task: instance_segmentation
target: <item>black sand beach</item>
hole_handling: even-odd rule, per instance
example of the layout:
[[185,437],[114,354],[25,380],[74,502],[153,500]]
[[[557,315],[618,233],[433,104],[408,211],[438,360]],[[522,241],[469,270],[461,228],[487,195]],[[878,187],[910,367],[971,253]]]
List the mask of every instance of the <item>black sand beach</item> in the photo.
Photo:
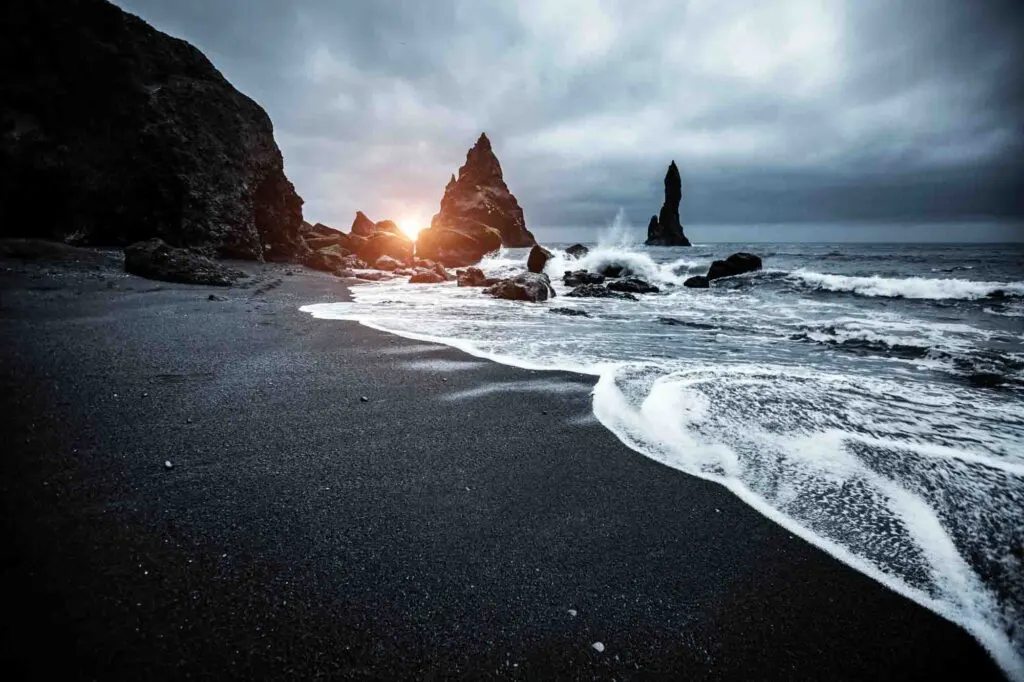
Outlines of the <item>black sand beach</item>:
[[255,275],[242,287],[227,289],[158,283],[123,274],[116,255],[90,266],[0,260],[0,374],[5,445],[2,463],[4,631],[2,653],[7,679],[40,679],[50,674],[82,679],[281,678],[872,679],[943,679],[965,669],[973,679],[1002,679],[987,653],[963,630],[846,567],[758,514],[721,488],[654,463],[626,448],[590,417],[588,377],[517,370],[347,323],[314,320],[298,306],[345,297],[343,281],[290,266],[243,266]]

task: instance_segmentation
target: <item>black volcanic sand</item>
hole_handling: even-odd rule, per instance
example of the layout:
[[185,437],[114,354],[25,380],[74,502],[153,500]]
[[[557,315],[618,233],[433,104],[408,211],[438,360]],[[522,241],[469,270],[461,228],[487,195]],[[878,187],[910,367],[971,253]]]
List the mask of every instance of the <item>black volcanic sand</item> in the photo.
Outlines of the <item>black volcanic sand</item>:
[[969,670],[972,679],[1002,677],[984,650],[966,632],[834,560],[761,516],[722,488],[666,468],[631,451],[591,418],[588,377],[517,370],[343,322],[317,320],[297,309],[301,304],[345,299],[343,281],[288,266],[246,266],[254,277],[232,289],[165,284],[124,275],[115,252],[82,263],[0,259],[3,554],[3,668],[7,679],[63,674],[78,678],[144,679],[292,677],[417,678],[934,679]]

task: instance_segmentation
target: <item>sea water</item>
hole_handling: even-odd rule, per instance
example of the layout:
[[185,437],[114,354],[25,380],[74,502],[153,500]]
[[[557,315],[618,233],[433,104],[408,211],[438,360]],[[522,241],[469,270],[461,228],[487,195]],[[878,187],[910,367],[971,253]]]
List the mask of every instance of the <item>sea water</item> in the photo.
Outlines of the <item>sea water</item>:
[[[541,304],[494,300],[477,289],[394,281],[353,286],[351,302],[305,306],[303,310],[321,318],[352,320],[406,337],[448,344],[481,357],[525,368],[571,370],[597,376],[592,406],[597,419],[633,449],[678,470],[722,484],[755,509],[844,562],[964,627],[983,643],[1012,678],[1024,680],[1024,245],[710,244],[684,248],[645,248],[620,236],[594,245],[583,260],[570,260],[557,245],[546,269],[559,296]],[[566,269],[595,269],[614,263],[662,288],[635,301],[568,298],[560,277]],[[706,272],[711,261],[741,250],[763,256],[763,271],[714,282],[709,290],[683,288],[685,278]],[[479,264],[490,277],[523,272],[527,250],[505,250]]]

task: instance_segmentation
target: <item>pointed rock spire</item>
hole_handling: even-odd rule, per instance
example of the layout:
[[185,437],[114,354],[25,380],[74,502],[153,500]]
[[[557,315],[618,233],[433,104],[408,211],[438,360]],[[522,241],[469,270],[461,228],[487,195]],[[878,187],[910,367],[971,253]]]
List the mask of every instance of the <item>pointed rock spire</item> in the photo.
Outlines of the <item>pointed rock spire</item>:
[[684,235],[679,215],[679,205],[682,197],[681,184],[681,178],[678,168],[673,159],[664,178],[665,199],[659,215],[652,218],[648,228],[648,237],[645,243],[649,245],[666,246],[690,246],[690,242]]
[[503,245],[516,247],[531,246],[535,243],[533,236],[526,228],[522,209],[504,181],[500,164],[493,151],[489,138],[483,132],[467,153],[465,162],[445,188],[439,211],[432,219],[430,229],[422,231],[418,238],[417,249],[421,256],[450,264],[466,265],[478,261],[482,255]]

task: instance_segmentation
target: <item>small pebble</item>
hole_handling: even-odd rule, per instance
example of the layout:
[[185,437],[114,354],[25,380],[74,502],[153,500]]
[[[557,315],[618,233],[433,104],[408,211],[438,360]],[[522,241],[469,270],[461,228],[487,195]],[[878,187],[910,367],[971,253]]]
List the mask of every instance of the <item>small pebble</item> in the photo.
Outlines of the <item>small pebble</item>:
[[149,396],[148,392],[143,392],[142,394],[142,398],[148,398]]
[[186,423],[192,423],[192,419],[193,418],[189,417],[186,419]]
[[169,460],[164,461],[164,466],[166,470],[170,470],[174,468],[174,467],[173,463]]
[[569,608],[568,613],[571,617],[576,617],[578,612],[574,609],[570,609]]
[[543,412],[542,410],[542,415],[548,415],[548,411],[544,410]]
[[369,398],[365,396],[362,396],[360,399],[361,402],[368,402],[369,400]]
[[603,643],[601,642],[596,642],[592,644],[592,648],[593,648],[600,653],[604,651],[605,647]]

